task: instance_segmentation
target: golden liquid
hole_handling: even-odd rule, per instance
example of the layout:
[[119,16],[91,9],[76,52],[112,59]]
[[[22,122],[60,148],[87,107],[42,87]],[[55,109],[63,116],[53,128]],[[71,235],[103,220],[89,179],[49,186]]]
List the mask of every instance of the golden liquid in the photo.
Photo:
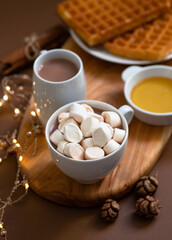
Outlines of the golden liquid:
[[164,77],[151,77],[145,79],[137,84],[132,90],[131,95],[131,99],[134,104],[140,108],[141,108],[148,111],[158,113],[163,113],[172,112],[172,79],[171,79]]

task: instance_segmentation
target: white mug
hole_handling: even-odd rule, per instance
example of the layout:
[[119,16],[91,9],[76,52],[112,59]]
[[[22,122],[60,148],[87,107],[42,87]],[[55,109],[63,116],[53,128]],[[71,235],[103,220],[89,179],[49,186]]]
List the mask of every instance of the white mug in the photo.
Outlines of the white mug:
[[98,159],[90,160],[78,160],[70,158],[62,154],[55,149],[52,145],[49,138],[50,137],[50,133],[56,121],[58,116],[62,112],[68,112],[71,104],[68,104],[55,111],[49,119],[46,126],[45,133],[46,139],[50,153],[54,162],[60,170],[68,176],[74,179],[78,182],[82,183],[87,184],[95,183],[101,180],[118,165],[127,145],[128,136],[129,132],[128,125],[131,121],[133,116],[133,112],[132,108],[127,105],[124,105],[117,109],[111,105],[107,104],[108,103],[92,100],[85,100],[77,101],[77,103],[85,103],[96,109],[103,111],[113,111],[118,113],[122,121],[122,127],[126,132],[125,137],[122,143],[118,149],[110,154]]
[[[78,55],[71,51],[63,49],[54,49],[48,51],[44,50],[41,54],[35,61],[33,67],[33,91],[35,108],[38,116],[43,126],[45,126],[49,118],[55,110],[68,103],[79,100],[86,99],[86,84],[84,70],[82,61]],[[67,80],[63,81],[54,82],[46,80],[38,74],[39,67],[45,62],[51,59],[60,59],[58,58],[68,60],[72,62],[77,66],[78,70],[77,74],[71,78]]]

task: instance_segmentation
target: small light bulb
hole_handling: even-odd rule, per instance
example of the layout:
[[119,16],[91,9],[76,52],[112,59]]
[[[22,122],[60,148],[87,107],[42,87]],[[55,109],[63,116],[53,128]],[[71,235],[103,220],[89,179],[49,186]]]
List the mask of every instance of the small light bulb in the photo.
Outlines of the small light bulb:
[[15,139],[14,138],[12,142],[15,144],[17,143],[17,140]]
[[18,143],[14,144],[16,145],[16,147],[20,148],[20,144]]
[[32,111],[30,112],[31,116],[36,117],[36,112],[34,111]]
[[10,91],[11,87],[10,89],[10,86],[7,86],[5,87],[6,91]]
[[19,158],[20,163],[23,159],[23,156],[21,154],[19,157]]
[[2,158],[0,158],[0,164],[2,162]]
[[0,222],[0,228],[3,229],[3,222]]
[[4,101],[8,101],[8,95],[6,93],[3,97]]
[[27,191],[29,187],[29,186],[28,182],[26,182],[24,186]]
[[18,115],[20,114],[20,110],[17,108],[15,108],[14,111],[15,114]]
[[1,99],[0,101],[0,107],[4,106],[3,105],[3,101]]

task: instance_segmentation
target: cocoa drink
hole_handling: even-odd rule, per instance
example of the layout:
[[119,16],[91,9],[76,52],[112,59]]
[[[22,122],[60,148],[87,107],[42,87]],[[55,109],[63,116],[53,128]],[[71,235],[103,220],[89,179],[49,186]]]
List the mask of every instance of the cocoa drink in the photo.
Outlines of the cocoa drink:
[[77,74],[78,70],[77,66],[72,62],[68,60],[60,58],[58,59],[53,58],[55,59],[52,59],[48,60],[39,66],[38,73],[40,76],[46,80],[54,82],[59,82],[68,80],[73,77]]

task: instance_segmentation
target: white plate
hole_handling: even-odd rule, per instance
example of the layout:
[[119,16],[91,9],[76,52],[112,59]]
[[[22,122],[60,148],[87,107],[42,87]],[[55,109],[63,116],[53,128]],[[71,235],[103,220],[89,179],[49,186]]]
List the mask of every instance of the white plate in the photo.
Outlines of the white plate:
[[[88,53],[96,57],[110,62],[123,64],[130,65],[145,65],[157,63],[161,62],[163,61],[149,61],[135,60],[119,57],[110,53],[104,48],[102,46],[90,47],[85,44],[71,29],[70,32],[70,33],[74,41],[84,50]],[[172,59],[172,54],[171,54],[167,56],[167,57],[164,61],[171,59]]]

